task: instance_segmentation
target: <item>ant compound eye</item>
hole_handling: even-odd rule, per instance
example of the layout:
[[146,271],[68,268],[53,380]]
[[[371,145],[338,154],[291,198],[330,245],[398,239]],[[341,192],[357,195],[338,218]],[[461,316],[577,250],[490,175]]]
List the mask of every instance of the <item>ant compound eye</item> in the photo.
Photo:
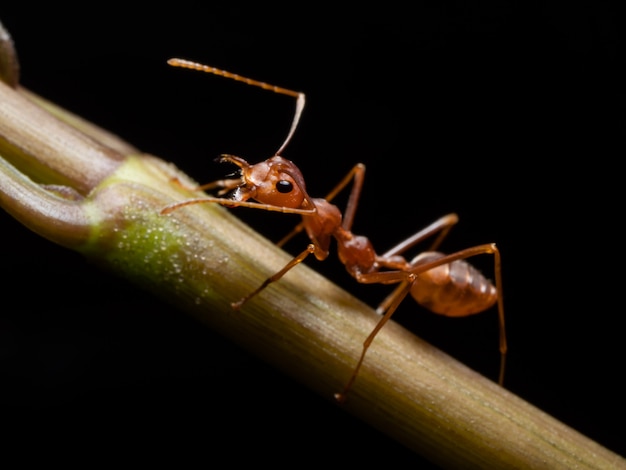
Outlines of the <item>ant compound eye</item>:
[[277,182],[276,187],[277,191],[284,194],[291,192],[293,189],[293,184],[290,182],[286,180],[281,180]]

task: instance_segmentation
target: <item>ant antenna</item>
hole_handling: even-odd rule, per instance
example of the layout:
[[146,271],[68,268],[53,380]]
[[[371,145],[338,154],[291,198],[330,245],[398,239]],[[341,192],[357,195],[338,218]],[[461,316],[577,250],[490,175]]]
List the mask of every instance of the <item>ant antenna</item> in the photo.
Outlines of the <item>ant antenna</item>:
[[295,112],[291,127],[285,141],[274,155],[280,155],[286,147],[294,134],[300,119],[305,103],[305,94],[252,79],[245,77],[220,69],[195,62],[177,58],[173,58],[166,61],[170,66],[185,68],[209,73],[238,81],[267,90],[297,98]]

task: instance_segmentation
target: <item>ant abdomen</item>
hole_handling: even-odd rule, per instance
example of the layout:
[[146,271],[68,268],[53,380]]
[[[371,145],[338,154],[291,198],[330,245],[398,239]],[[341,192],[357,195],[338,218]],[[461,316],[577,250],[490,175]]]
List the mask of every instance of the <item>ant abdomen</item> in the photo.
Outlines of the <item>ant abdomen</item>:
[[[417,278],[411,289],[411,294],[418,303],[435,313],[447,316],[456,317],[466,316],[482,312],[493,306],[497,302],[498,295],[496,287],[481,272],[464,260],[457,260],[448,264],[444,264],[417,274]],[[433,262],[443,257],[444,253],[434,252],[422,252],[411,261],[412,266]]]

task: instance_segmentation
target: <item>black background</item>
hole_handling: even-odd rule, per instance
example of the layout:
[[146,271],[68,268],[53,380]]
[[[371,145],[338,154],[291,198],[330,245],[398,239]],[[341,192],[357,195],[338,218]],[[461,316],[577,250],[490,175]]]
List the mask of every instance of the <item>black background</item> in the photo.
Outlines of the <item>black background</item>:
[[[625,455],[622,325],[621,163],[624,137],[624,17],[609,3],[509,2],[487,2],[445,2],[445,6],[341,10],[310,7],[283,10],[266,5],[220,7],[193,1],[138,9],[111,4],[75,9],[4,4],[0,19],[13,36],[21,63],[23,85],[130,141],[139,148],[173,162],[201,183],[223,176],[224,169],[211,162],[219,153],[235,153],[254,163],[274,153],[286,135],[293,112],[293,100],[198,72],[169,68],[164,62],[170,57],[184,57],[307,93],[307,106],[297,134],[283,155],[299,165],[312,196],[324,195],[357,161],[367,164],[368,174],[353,231],[369,236],[380,253],[443,214],[456,211],[462,219],[442,248],[451,251],[492,241],[501,247],[510,353],[505,387],[618,454]],[[1,414],[16,416],[12,435],[35,446],[51,441],[64,458],[87,445],[96,459],[131,448],[133,458],[227,459],[234,463],[270,462],[279,466],[293,465],[295,455],[313,463],[366,463],[372,460],[428,465],[415,455],[264,364],[180,312],[89,265],[82,257],[38,238],[2,212],[4,291],[0,320]],[[497,375],[497,320],[494,312],[463,319],[438,318],[408,300],[393,318],[489,378]],[[334,258],[314,267],[374,306],[389,291],[386,287],[357,285]],[[238,215],[275,240],[297,223],[288,216],[240,210]],[[489,273],[490,258],[475,263]]]

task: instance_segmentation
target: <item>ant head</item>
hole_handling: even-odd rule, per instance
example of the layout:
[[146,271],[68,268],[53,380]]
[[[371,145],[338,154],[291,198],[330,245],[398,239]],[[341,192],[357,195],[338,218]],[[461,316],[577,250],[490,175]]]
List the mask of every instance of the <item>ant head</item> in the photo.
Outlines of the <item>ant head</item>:
[[220,160],[224,162],[230,162],[240,167],[242,184],[237,187],[233,195],[233,201],[244,201],[252,199],[260,203],[278,207],[283,207],[297,209],[310,209],[314,207],[306,191],[304,179],[300,171],[294,163],[282,157],[277,155],[257,164],[251,165],[238,156],[224,155]]

